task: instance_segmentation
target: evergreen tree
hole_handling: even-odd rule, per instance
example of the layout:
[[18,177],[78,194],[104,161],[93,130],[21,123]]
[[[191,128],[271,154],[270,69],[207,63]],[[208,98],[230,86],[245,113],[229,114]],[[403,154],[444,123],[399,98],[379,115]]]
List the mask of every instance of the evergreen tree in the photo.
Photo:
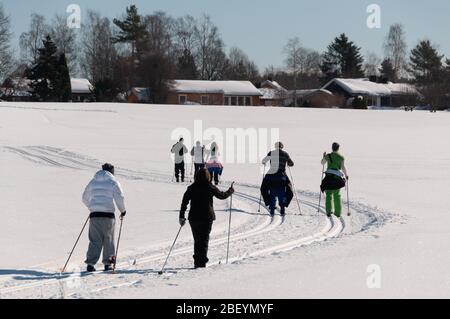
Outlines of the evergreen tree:
[[392,63],[390,59],[386,59],[382,62],[380,71],[382,79],[383,78],[392,81],[394,81],[396,77],[396,72]]
[[49,35],[43,42],[43,47],[38,50],[39,55],[38,56],[37,62],[27,73],[27,77],[32,81],[30,86],[34,89],[34,93],[40,100],[47,101],[55,101],[66,102],[71,99],[71,85],[69,72],[65,55],[57,53],[57,48]]
[[66,57],[64,53],[61,53],[58,62],[56,66],[56,78],[52,80],[54,93],[60,102],[68,102],[71,98],[72,93],[70,77],[67,61]]
[[195,58],[189,50],[185,49],[182,54],[178,59],[177,70],[177,74],[178,78],[188,80],[196,80],[198,76],[195,62]]
[[113,22],[119,29],[119,32],[117,36],[113,37],[113,43],[127,43],[131,44],[131,54],[134,59],[140,50],[140,46],[145,38],[147,34],[146,27],[142,20],[143,20],[141,15],[139,15],[137,7],[134,5],[126,8],[126,16],[124,20],[114,19]]
[[443,67],[442,63],[443,55],[440,55],[435,47],[431,43],[429,40],[424,40],[419,43],[411,52],[410,59],[410,70],[415,79],[417,83],[424,84],[438,80],[441,74],[442,68]]
[[28,78],[32,81],[31,86],[36,96],[43,101],[47,101],[55,98],[53,87],[54,82],[58,74],[57,70],[58,60],[56,56],[57,48],[49,36],[43,41],[43,47],[38,50],[38,54],[37,63],[28,72]]
[[321,70],[324,75],[322,79],[324,83],[325,83],[334,78],[358,78],[364,76],[363,67],[363,62],[364,60],[360,52],[361,48],[355,45],[354,42],[350,41],[344,33],[339,36],[328,46],[327,52],[325,52],[321,66]]

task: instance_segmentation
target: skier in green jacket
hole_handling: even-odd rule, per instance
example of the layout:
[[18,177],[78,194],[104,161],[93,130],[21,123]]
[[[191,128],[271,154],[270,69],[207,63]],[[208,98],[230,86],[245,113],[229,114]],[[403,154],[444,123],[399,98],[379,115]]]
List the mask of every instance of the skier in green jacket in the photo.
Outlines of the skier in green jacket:
[[337,218],[341,217],[342,207],[340,189],[344,187],[349,178],[345,164],[345,158],[339,153],[340,145],[337,143],[333,143],[332,148],[332,153],[324,153],[321,163],[323,165],[327,164],[327,168],[324,179],[321,186],[321,190],[326,193],[326,212],[328,217],[331,217],[333,213],[333,205],[334,207],[334,213]]

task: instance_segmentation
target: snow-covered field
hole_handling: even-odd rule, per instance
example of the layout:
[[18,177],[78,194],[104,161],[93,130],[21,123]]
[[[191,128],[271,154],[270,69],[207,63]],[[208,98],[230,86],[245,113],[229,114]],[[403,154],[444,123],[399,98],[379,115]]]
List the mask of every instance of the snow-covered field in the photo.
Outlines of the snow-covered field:
[[[450,114],[446,112],[434,114],[426,112],[323,110],[276,108],[150,106],[118,104],[67,104],[5,103],[0,104],[0,234],[0,298],[271,298],[354,297],[358,298],[435,297],[450,297],[450,213],[449,179],[450,175]],[[295,201],[289,209],[287,222],[282,225],[278,218],[271,225],[265,209],[258,213],[260,166],[256,164],[231,164],[226,166],[222,189],[236,180],[236,193],[233,199],[233,216],[230,265],[225,264],[229,201],[216,202],[218,219],[214,226],[210,248],[210,266],[206,270],[192,271],[192,241],[189,227],[184,228],[168,265],[168,272],[162,276],[157,275],[178,229],[178,210],[186,185],[172,184],[172,165],[170,161],[171,134],[176,127],[193,128],[194,120],[203,120],[203,128],[279,128],[281,138],[296,164],[292,172],[304,212],[300,217]],[[102,163],[107,161],[116,165],[117,175],[125,190],[128,214],[124,224],[117,274],[80,274],[88,241],[85,233],[73,257],[69,274],[61,275],[57,271],[63,264],[87,216],[87,212],[80,199],[85,186]],[[322,154],[335,141],[340,141],[351,179],[350,189],[352,218],[328,220],[317,208]],[[381,287],[373,289],[374,279],[380,278]]]

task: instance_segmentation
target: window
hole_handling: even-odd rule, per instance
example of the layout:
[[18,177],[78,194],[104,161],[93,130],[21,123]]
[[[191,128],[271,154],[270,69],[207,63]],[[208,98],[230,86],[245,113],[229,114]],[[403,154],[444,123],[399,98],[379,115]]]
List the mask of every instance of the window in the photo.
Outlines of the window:
[[251,97],[247,97],[249,96],[245,97],[245,104],[246,106],[250,106],[252,105],[252,101]]
[[179,95],[179,104],[182,105],[186,104],[187,100],[187,96],[185,95]]
[[225,97],[224,100],[224,105],[228,105],[226,106],[230,105],[230,97]]
[[205,95],[202,95],[201,98],[201,104],[204,105],[208,105],[209,103],[209,96]]
[[246,105],[245,104],[244,105],[245,101],[244,97],[239,97],[238,101],[239,99],[239,104],[238,105],[242,106]]
[[234,106],[239,105],[237,104],[238,102],[238,98],[236,96],[232,96],[234,97],[231,97],[231,105]]

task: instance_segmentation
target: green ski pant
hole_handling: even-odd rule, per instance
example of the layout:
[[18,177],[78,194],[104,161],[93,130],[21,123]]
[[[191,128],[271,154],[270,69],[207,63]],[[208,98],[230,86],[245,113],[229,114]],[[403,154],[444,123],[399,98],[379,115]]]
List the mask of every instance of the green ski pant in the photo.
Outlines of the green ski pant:
[[329,190],[327,191],[326,192],[326,210],[327,214],[331,214],[333,212],[333,208],[332,207],[334,203],[334,212],[337,218],[341,217],[342,209],[341,197],[340,190]]

